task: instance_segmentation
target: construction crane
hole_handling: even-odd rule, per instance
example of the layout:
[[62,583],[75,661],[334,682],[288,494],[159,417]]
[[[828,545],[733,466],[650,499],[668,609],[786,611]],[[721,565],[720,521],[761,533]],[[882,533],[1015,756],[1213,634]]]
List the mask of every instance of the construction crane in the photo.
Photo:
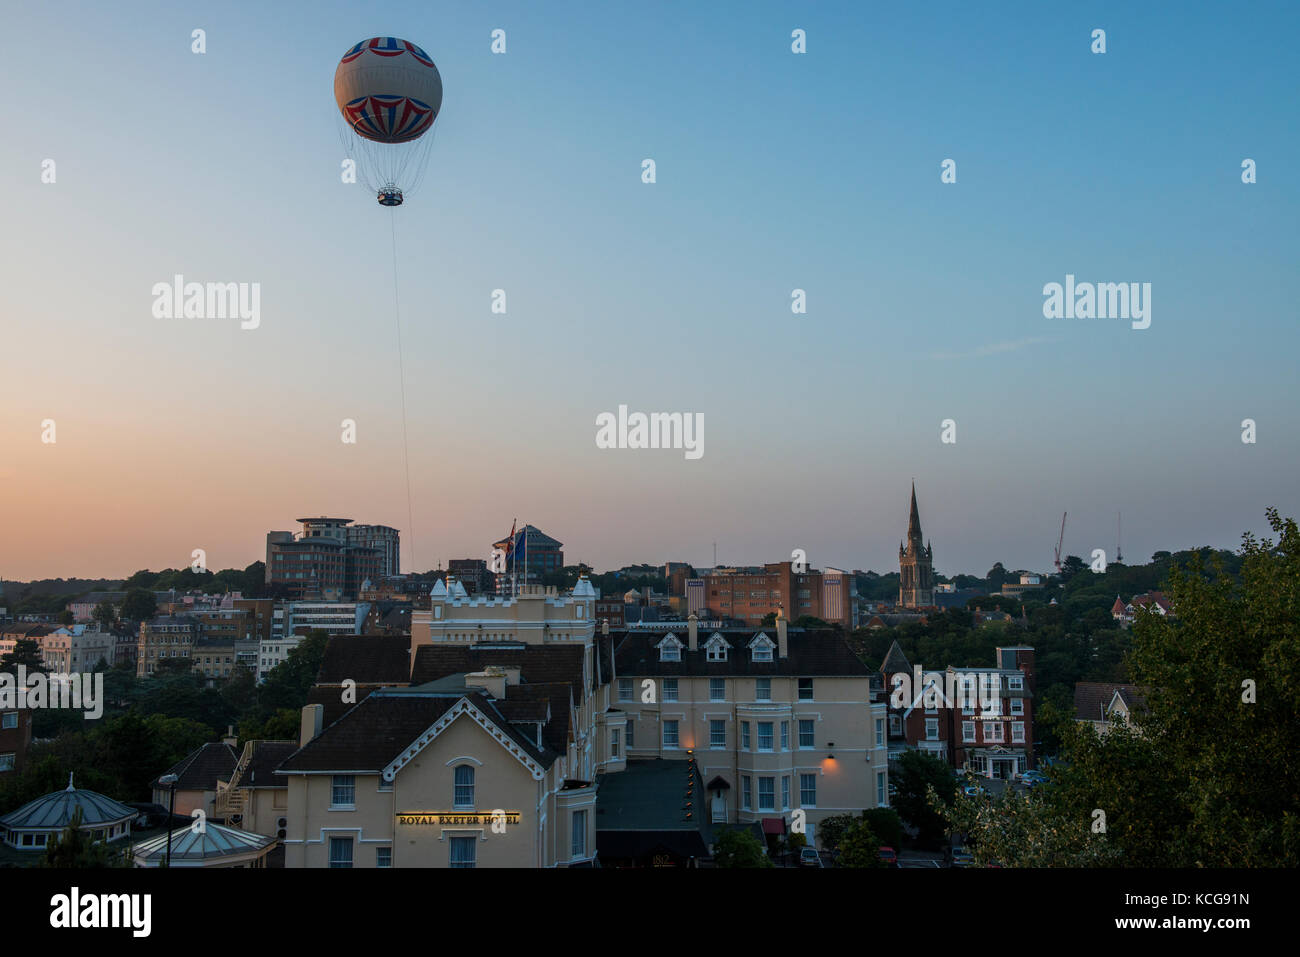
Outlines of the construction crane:
[[1055,548],[1055,557],[1054,562],[1058,575],[1062,570],[1061,554],[1063,543],[1063,539],[1067,513],[1063,512],[1060,534],[1057,545]]

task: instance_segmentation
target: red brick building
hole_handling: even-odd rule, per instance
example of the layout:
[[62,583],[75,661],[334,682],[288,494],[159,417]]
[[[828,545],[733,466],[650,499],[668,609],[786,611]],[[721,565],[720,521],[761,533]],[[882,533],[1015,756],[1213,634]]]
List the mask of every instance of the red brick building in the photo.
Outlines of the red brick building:
[[27,751],[30,744],[32,725],[32,712],[28,709],[11,708],[0,711],[0,780],[4,775],[21,773],[25,766]]
[[703,577],[704,615],[697,612],[702,618],[735,619],[754,625],[781,608],[785,617],[794,622],[807,614],[830,623],[847,627],[851,624],[853,581],[851,574],[829,569],[825,572],[813,569],[796,572],[792,562],[766,563],[761,570],[756,568],[720,569]]
[[1036,679],[1033,648],[1026,646],[997,647],[995,667],[948,667],[942,671],[929,671],[910,664],[895,641],[881,665],[889,707],[889,749],[893,761],[905,750],[920,750],[937,755],[954,767],[993,778],[1011,779],[1034,767],[1033,728]]

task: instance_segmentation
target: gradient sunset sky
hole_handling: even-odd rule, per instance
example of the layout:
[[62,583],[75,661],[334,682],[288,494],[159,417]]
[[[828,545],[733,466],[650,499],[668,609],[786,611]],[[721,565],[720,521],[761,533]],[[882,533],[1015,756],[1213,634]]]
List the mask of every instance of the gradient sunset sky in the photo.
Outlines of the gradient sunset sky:
[[[792,3],[46,3],[5,10],[10,126],[0,145],[5,213],[0,231],[0,578],[124,576],[140,568],[184,567],[199,547],[215,569],[263,559],[265,533],[319,513],[402,528],[405,569],[487,554],[517,516],[564,542],[566,558],[609,569],[632,561],[713,563],[780,562],[802,547],[814,565],[894,571],[913,477],[938,572],[983,574],[994,563],[1048,570],[1063,510],[1066,553],[1112,552],[1121,510],[1126,558],[1202,544],[1236,548],[1243,530],[1266,531],[1265,506],[1300,514],[1300,410],[1297,403],[1300,115],[1296,4]],[[424,188],[392,215],[359,185],[343,185],[332,72],[348,47],[375,34],[412,39],[437,61],[446,91]],[[237,320],[154,319],[150,287],[180,273],[188,280],[261,283],[261,328],[241,331]],[[618,409],[704,413],[704,456],[596,448],[596,415]],[[1152,283],[1152,324],[1043,318],[1043,286],[1070,273],[1080,281]],[[396,217],[415,527],[407,522],[389,216]],[[791,315],[792,289],[807,290],[808,315]],[[358,421],[358,444],[340,442],[342,419]],[[507,31],[507,54],[490,53],[492,29]],[[489,312],[495,288],[507,290],[508,314]],[[939,442],[944,418],[957,420],[957,444]],[[1258,444],[1241,443],[1242,419],[1257,421]],[[1107,53],[1090,53],[1092,29],[1106,29]],[[790,52],[793,29],[807,30],[807,54]],[[939,182],[944,159],[957,161],[957,184]],[[641,183],[642,159],[655,159],[658,183]],[[1242,159],[1257,162],[1258,183],[1241,183]],[[57,161],[57,183],[41,183],[42,160]],[[42,444],[42,419],[56,420],[57,443]],[[207,53],[191,53],[193,29],[206,30]]]

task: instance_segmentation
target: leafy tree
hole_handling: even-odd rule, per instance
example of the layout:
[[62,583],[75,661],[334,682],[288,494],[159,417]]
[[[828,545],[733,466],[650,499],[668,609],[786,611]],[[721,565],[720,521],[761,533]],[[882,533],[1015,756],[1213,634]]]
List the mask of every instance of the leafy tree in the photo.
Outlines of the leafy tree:
[[1074,555],[1068,555],[1062,563],[1060,578],[1062,582],[1067,582],[1082,572],[1088,570],[1089,566],[1078,556]]
[[169,658],[160,658],[155,664],[153,675],[156,680],[169,675],[183,675],[188,674],[194,670],[194,660],[189,657],[173,657]]
[[[927,845],[938,844],[944,833],[947,821],[939,808],[951,805],[957,789],[954,777],[947,763],[936,756],[917,750],[908,750],[899,757],[897,772],[891,777],[898,792],[892,803],[901,818],[918,831],[918,842]],[[931,804],[927,793],[932,790],[938,795],[939,805]]]
[[1001,562],[996,562],[985,577],[986,585],[992,592],[1000,589],[1002,585],[1009,581],[1015,580],[1017,576],[1005,569]]
[[30,639],[20,639],[15,642],[14,649],[0,657],[0,670],[15,673],[18,666],[25,666],[28,673],[46,671],[40,645],[37,641]]
[[47,845],[42,862],[38,866],[46,868],[83,869],[125,868],[130,866],[130,840],[122,840],[115,845],[104,841],[94,839],[92,834],[79,830],[83,819],[82,810],[78,807],[69,823],[58,838]]
[[901,818],[898,812],[892,807],[866,809],[862,816],[882,844],[896,849],[900,847],[904,838],[904,830]]
[[258,723],[254,718],[246,718],[240,723],[238,731],[240,740],[298,740],[300,731],[301,712],[286,708],[277,710],[264,723]]
[[978,866],[1035,867],[1061,866],[1078,867],[1117,866],[1122,862],[1120,848],[1104,834],[1093,832],[1091,816],[1060,815],[1054,804],[1048,801],[1051,791],[1042,786],[1025,795],[1009,788],[995,799],[958,795],[948,813],[954,832],[966,835],[966,843]]
[[232,709],[240,713],[249,712],[257,703],[257,688],[256,675],[242,663],[236,663],[230,674],[221,684],[219,692],[222,699]]
[[834,627],[827,622],[817,617],[810,615],[801,615],[794,623],[795,627],[810,629],[824,629]]
[[74,624],[75,620],[75,616],[71,610],[64,608],[57,616],[57,622],[61,625],[66,626]]
[[1116,724],[1105,734],[1061,716],[1055,723],[1066,763],[1053,769],[1049,785],[975,810],[959,801],[951,815],[956,825],[970,829],[976,847],[1006,863],[1072,866],[1119,863],[1136,867],[1296,867],[1300,862],[1300,745],[1300,539],[1295,521],[1268,509],[1268,520],[1279,541],[1245,536],[1241,555],[1233,562],[1205,548],[1173,556],[1166,590],[1177,618],[1141,613],[1133,626],[1127,664],[1131,682],[1143,688],[1148,710],[1136,713],[1134,725]]
[[867,821],[861,818],[855,818],[852,823],[844,832],[839,842],[839,854],[835,861],[838,867],[857,868],[884,867],[885,863],[880,857],[879,852],[880,842]]
[[111,630],[117,620],[117,613],[113,604],[107,600],[101,600],[92,611],[91,617],[99,626],[102,631]]
[[318,675],[329,637],[325,632],[314,631],[304,638],[289,654],[286,659],[270,671],[259,690],[258,697],[259,709],[264,716],[282,708],[300,710],[306,703],[308,694]]
[[721,868],[767,868],[774,867],[762,844],[748,829],[726,828],[718,834],[714,847],[714,865]]
[[841,814],[826,817],[818,825],[818,834],[823,845],[828,849],[834,851],[838,850],[845,834],[856,822],[858,818],[851,814]]
[[127,591],[121,607],[120,616],[124,621],[142,622],[153,618],[157,608],[155,595],[152,590],[144,588],[132,588]]

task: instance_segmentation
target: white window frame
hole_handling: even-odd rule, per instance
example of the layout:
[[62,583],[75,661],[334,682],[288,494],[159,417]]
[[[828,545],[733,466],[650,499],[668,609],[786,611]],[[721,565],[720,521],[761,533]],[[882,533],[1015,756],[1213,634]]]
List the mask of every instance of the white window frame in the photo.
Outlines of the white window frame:
[[[812,809],[816,807],[816,795],[817,785],[815,773],[800,773],[800,808]],[[811,800],[807,799],[811,792]],[[807,782],[811,782],[810,786]]]
[[[331,797],[330,810],[350,810],[355,809],[355,798],[356,788],[354,775],[342,775],[336,774],[331,777]],[[340,789],[346,789],[351,795],[352,799],[342,803],[338,800]]]

